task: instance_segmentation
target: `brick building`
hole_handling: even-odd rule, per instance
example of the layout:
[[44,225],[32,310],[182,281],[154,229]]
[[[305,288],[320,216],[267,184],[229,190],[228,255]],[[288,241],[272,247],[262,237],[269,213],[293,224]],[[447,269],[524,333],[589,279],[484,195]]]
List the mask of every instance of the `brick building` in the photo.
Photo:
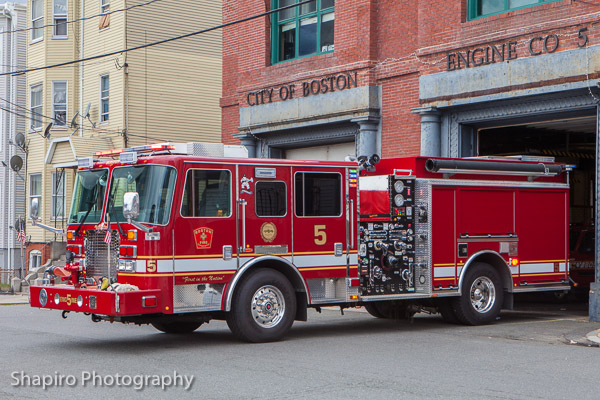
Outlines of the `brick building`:
[[[224,143],[245,144],[257,157],[330,158],[377,153],[384,157],[419,154],[448,156],[519,155],[553,156],[578,166],[572,177],[572,222],[589,224],[593,217],[593,193],[597,103],[600,98],[597,85],[600,72],[600,3],[571,0],[454,0],[436,1],[347,0],[317,0],[270,16],[230,26],[223,31],[223,96],[221,100]],[[293,0],[250,0],[243,2],[224,0],[223,22],[229,22],[298,2]]]

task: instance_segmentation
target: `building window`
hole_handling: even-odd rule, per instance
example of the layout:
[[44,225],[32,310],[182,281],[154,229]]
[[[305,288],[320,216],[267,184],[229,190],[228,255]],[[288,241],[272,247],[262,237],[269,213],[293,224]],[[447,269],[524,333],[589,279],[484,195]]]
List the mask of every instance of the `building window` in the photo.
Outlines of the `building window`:
[[340,216],[342,208],[341,205],[342,194],[341,175],[337,173],[296,173],[295,178],[295,211],[297,216]]
[[109,75],[104,75],[100,77],[100,122],[107,122],[109,119]]
[[[273,63],[334,51],[334,8],[335,0],[316,0],[312,2],[281,11],[273,15],[272,50],[272,57]],[[297,3],[302,0],[273,0],[273,8],[279,8]]]
[[31,250],[29,254],[29,268],[30,272],[33,268],[37,268],[41,266],[41,251],[37,250]]
[[101,0],[101,13],[106,13],[110,11],[110,0]]
[[53,10],[54,18],[53,16],[54,32],[54,37],[67,37],[67,13],[68,9],[67,0],[54,0]]
[[59,172],[52,172],[52,191],[51,218],[54,219],[64,218],[65,214],[65,174],[63,170]]
[[30,211],[34,199],[38,199],[38,215],[41,215],[40,209],[42,205],[41,203],[42,187],[42,174],[31,174],[30,177],[29,194],[30,204]]
[[54,125],[57,126],[66,127],[67,98],[67,82],[53,82],[53,105]]
[[41,129],[42,125],[42,98],[43,87],[41,83],[36,85],[31,86],[30,91],[30,97],[31,119],[31,129],[36,130]]
[[554,2],[559,0],[469,0],[469,20],[505,12],[512,10],[523,8]]
[[39,40],[43,38],[43,0],[32,0],[31,3],[31,41],[35,41]]

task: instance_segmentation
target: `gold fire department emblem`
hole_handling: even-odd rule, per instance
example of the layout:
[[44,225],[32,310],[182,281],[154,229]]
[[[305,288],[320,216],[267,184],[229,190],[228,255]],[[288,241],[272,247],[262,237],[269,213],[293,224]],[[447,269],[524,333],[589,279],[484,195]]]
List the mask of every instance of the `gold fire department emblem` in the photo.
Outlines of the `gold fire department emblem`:
[[276,237],[277,235],[277,229],[275,225],[270,222],[266,222],[262,224],[261,229],[261,236],[264,241],[268,243],[272,242]]

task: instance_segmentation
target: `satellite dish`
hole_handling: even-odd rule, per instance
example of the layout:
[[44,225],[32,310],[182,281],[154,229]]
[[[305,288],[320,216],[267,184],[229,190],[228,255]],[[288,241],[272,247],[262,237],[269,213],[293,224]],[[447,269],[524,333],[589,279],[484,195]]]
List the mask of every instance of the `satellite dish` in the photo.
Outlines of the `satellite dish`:
[[47,126],[44,131],[43,137],[46,138],[50,138],[50,130],[52,129],[53,125],[53,124],[51,121]]
[[25,135],[22,133],[17,133],[15,137],[15,141],[18,146],[22,148],[24,147],[25,143]]
[[15,155],[11,157],[10,162],[10,166],[12,170],[16,172],[20,171],[23,165],[23,160],[19,155]]
[[82,118],[88,118],[90,114],[90,111],[91,103],[92,102],[88,103],[84,112],[82,115]]
[[78,126],[78,124],[76,120],[79,114],[79,111],[76,111],[76,112],[72,119],[70,124],[70,128],[77,128]]

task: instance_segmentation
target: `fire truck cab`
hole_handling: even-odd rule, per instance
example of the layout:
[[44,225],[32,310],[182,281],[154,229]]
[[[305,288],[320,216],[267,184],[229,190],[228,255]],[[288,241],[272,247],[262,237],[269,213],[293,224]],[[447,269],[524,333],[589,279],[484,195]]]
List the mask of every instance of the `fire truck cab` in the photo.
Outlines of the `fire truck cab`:
[[289,329],[294,319],[306,320],[306,306],[357,301],[359,288],[349,286],[351,276],[357,276],[357,163],[223,158],[202,156],[203,146],[196,144],[181,145],[166,144],[96,154],[99,160],[82,160],[76,180],[67,233],[69,260],[67,267],[68,283],[31,288],[31,306],[91,313],[95,319],[151,324],[165,332],[190,332],[211,318],[226,319],[235,335],[249,341],[277,340]]
[[369,313],[379,318],[404,318],[425,307],[438,309],[446,320],[473,325],[494,321],[502,306],[510,307],[513,292],[568,289],[568,166],[547,162],[512,160],[462,160],[419,157],[383,160],[374,168],[374,159],[357,162],[331,162],[213,157],[201,143],[151,145],[102,153],[80,161],[67,228],[67,266],[48,269],[43,285],[30,287],[32,307],[89,313],[94,321],[149,324],[166,333],[189,333],[212,319],[225,319],[235,336],[254,343],[282,339],[295,320],[307,320],[307,307],[364,305]]

